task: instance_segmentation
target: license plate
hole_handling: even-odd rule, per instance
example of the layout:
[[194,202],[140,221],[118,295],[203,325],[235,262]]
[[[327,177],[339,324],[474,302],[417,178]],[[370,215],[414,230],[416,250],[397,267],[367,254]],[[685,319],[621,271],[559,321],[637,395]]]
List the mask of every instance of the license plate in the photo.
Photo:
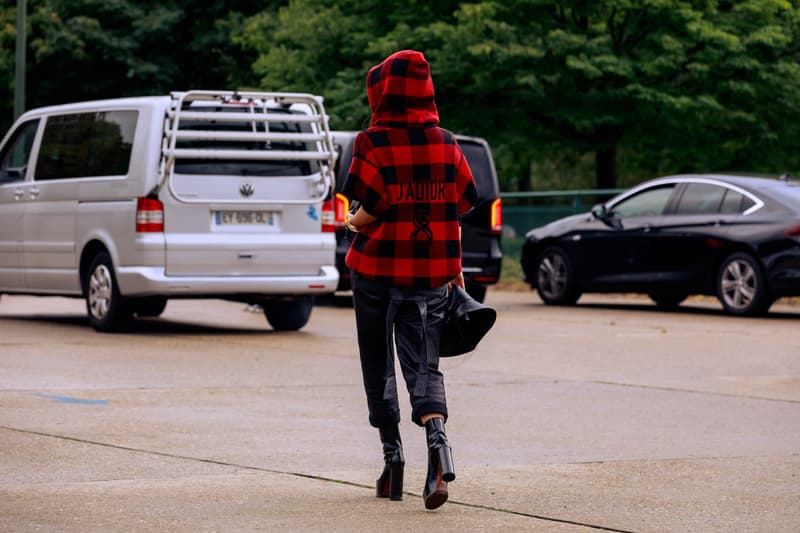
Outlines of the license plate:
[[263,211],[215,211],[215,225],[253,225],[274,226],[276,222],[275,212]]

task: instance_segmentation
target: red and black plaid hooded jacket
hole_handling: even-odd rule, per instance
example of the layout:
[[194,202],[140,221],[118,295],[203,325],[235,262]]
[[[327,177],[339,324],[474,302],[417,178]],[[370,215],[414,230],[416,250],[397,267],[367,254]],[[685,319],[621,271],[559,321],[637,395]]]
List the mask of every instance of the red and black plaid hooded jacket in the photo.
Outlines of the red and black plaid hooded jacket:
[[421,52],[405,50],[394,53],[367,74],[367,93],[372,113],[371,126],[356,137],[353,158],[343,189],[345,195],[359,202],[368,213],[379,218],[376,222],[363,227],[355,237],[346,257],[347,267],[360,275],[401,287],[431,288],[441,286],[461,272],[460,215],[470,210],[477,200],[477,193],[470,169],[452,133],[440,128],[429,64]]

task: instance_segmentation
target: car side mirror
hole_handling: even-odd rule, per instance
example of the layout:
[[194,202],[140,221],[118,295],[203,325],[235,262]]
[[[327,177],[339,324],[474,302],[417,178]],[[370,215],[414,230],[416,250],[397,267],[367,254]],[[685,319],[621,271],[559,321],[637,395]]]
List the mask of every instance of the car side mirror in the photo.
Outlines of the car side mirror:
[[618,230],[623,229],[622,221],[614,215],[613,211],[609,211],[605,204],[597,204],[590,210],[593,217],[603,222],[608,226]]
[[607,218],[609,214],[606,208],[605,204],[595,204],[591,210],[591,214],[596,218],[601,220]]

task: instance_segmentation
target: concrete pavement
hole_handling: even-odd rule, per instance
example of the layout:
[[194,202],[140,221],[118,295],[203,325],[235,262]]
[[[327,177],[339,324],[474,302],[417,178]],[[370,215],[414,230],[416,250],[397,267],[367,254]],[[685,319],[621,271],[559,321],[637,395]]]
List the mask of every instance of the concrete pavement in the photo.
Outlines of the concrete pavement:
[[498,325],[474,354],[444,361],[451,413],[447,431],[454,449],[458,478],[450,487],[451,500],[436,512],[425,511],[420,498],[425,468],[424,432],[405,420],[402,426],[406,459],[406,497],[401,503],[375,499],[373,484],[382,460],[376,431],[367,426],[350,308],[317,307],[308,326],[299,333],[273,333],[261,315],[244,312],[241,304],[212,301],[171,301],[162,319],[142,321],[132,333],[104,336],[87,327],[81,301],[56,298],[3,297],[0,301],[0,531],[798,531],[800,523],[800,308],[778,305],[770,318],[738,319],[721,315],[714,304],[696,300],[681,312],[659,313],[645,301],[608,297],[587,298],[576,308],[543,307],[533,294],[491,291],[486,301],[499,309]]

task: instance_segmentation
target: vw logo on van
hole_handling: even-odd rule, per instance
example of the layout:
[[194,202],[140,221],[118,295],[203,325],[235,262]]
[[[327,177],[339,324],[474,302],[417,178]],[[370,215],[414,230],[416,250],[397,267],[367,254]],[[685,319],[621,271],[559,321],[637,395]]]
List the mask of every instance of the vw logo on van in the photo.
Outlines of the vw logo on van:
[[239,190],[242,196],[247,197],[253,195],[254,191],[254,189],[252,185],[248,183],[246,183],[241,186]]

